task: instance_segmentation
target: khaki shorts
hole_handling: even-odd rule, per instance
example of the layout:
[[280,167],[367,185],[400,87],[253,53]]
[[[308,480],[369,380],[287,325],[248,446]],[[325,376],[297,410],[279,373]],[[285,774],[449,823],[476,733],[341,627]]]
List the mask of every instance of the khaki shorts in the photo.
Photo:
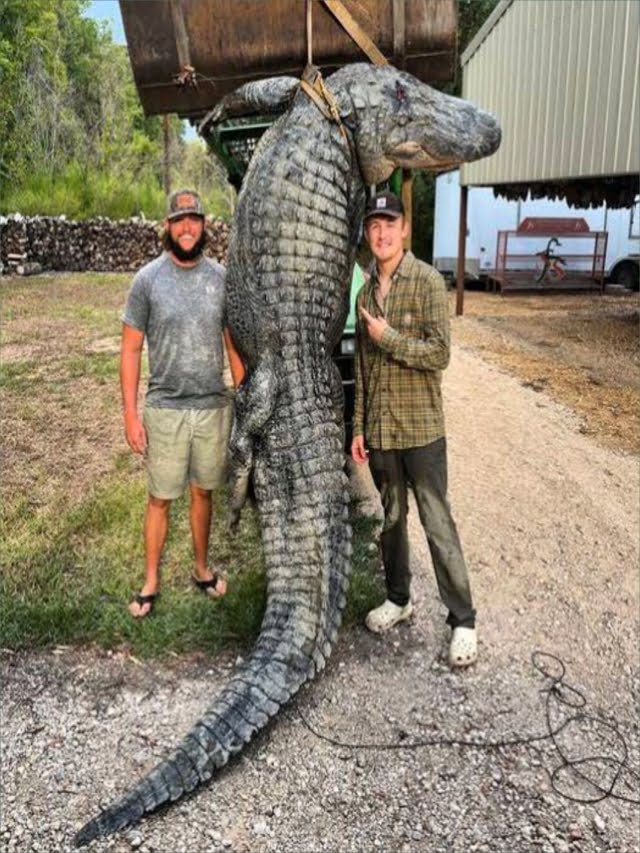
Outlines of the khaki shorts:
[[213,409],[177,409],[145,407],[143,421],[147,436],[146,464],[149,494],[157,498],[171,500],[181,496],[189,482],[205,490],[217,489],[224,484],[227,473],[227,459],[233,409],[232,404]]

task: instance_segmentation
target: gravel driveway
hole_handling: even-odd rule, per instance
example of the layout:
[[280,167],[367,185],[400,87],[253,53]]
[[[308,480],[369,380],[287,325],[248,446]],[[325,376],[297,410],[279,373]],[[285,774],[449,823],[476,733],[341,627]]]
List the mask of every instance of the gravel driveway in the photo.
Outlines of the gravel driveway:
[[[530,663],[535,648],[562,658],[568,682],[587,697],[587,714],[603,717],[625,736],[631,768],[638,770],[638,465],[634,458],[601,448],[580,432],[576,416],[469,352],[456,347],[445,385],[449,433],[450,493],[469,564],[479,618],[480,659],[469,672],[451,674],[444,664],[447,634],[426,547],[412,509],[415,620],[379,638],[361,629],[342,634],[327,672],[299,696],[300,708],[312,726],[344,742],[406,743],[419,738],[509,739],[544,734],[548,681]],[[550,743],[486,750],[444,745],[393,751],[338,748],[313,736],[292,706],[211,785],[125,833],[91,845],[99,851],[316,851],[639,851],[639,806],[610,798],[593,805],[575,802],[554,792],[548,775],[562,761]],[[3,654],[2,851],[60,851],[70,849],[73,832],[106,801],[129,785],[189,728],[235,663],[228,657],[142,664],[117,654],[61,649],[39,654]],[[622,751],[604,729],[573,723],[558,738],[570,759],[606,754],[610,760],[582,765],[582,771],[607,783],[620,768],[611,759]],[[595,792],[566,770],[558,775],[558,786],[575,797]],[[638,776],[622,769],[616,791],[637,798]],[[552,725],[560,724],[569,712],[550,696]]]

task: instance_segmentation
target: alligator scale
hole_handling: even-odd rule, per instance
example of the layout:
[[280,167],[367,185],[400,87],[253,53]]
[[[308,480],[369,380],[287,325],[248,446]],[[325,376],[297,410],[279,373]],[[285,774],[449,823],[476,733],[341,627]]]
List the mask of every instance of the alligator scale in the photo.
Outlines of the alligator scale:
[[297,78],[282,78],[250,83],[225,98],[213,112],[212,120],[253,113],[284,113],[262,137],[249,167],[238,202],[229,254],[227,282],[227,317],[235,341],[248,366],[248,380],[236,399],[236,422],[231,443],[232,483],[232,515],[236,521],[251,476],[260,517],[268,583],[266,610],[255,649],[171,755],[77,833],[78,846],[137,822],[143,815],[205,783],[266,724],[306,681],[323,668],[335,641],[345,603],[350,571],[351,542],[342,449],[342,383],[330,356],[341,335],[348,309],[349,287],[367,186],[385,181],[396,167],[442,169],[489,155],[499,146],[500,131],[493,117],[466,102],[442,94],[390,66],[359,64],[343,67],[327,80],[326,109],[303,91]]

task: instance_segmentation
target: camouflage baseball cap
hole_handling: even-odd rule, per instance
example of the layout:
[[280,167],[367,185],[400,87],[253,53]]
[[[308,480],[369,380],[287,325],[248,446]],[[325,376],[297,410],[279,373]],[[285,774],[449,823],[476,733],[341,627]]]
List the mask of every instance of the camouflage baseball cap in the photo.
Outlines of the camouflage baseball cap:
[[187,215],[196,215],[204,218],[205,215],[200,197],[198,193],[189,189],[181,189],[174,192],[169,196],[167,212],[167,219],[171,221]]

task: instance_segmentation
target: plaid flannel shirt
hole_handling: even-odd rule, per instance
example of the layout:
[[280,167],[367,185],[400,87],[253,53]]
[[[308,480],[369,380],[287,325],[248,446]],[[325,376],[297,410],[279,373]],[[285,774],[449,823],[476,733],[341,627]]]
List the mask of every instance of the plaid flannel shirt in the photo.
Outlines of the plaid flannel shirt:
[[378,345],[368,336],[364,320],[357,314],[356,339],[356,387],[353,436],[363,435],[371,448],[385,450],[424,446],[442,437],[445,433],[441,386],[441,372],[448,364],[450,355],[449,309],[445,283],[438,271],[417,259],[407,251],[392,277],[389,291],[382,310],[376,300],[377,274],[375,270],[358,295],[357,304],[375,316],[384,316],[389,325]]

